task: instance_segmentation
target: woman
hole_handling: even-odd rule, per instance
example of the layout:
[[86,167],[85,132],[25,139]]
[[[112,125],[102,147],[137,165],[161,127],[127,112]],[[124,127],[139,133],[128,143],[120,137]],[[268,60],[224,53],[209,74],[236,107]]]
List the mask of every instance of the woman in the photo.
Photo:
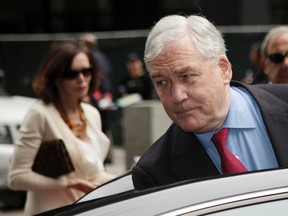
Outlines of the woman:
[[[68,41],[64,42],[54,42],[50,48],[49,52],[40,69],[34,81],[33,86],[34,91],[40,99],[28,112],[20,129],[20,138],[16,143],[8,178],[9,182],[10,188],[14,190],[27,190],[27,198],[24,211],[26,215],[31,215],[55,208],[70,204],[74,202],[86,193],[114,177],[114,176],[105,172],[103,163],[109,148],[110,143],[108,138],[101,131],[101,122],[99,112],[89,104],[81,102],[81,99],[95,91],[99,83],[99,71],[92,55],[88,49],[81,43],[74,41]],[[62,139],[64,142],[75,169],[72,173],[55,178],[52,178],[33,172],[31,168],[38,150],[43,141],[52,141],[50,140]]]

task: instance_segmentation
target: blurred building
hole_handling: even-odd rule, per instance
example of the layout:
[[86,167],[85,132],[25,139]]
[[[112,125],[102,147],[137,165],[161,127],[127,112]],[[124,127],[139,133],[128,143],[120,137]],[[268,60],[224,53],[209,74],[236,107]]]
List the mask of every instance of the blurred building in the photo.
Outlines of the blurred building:
[[216,1],[206,0],[140,0],[84,0],[80,1],[76,0],[11,0],[0,2],[0,33],[46,33],[96,31],[126,30],[137,29],[148,29],[157,20],[162,16],[173,13],[186,13],[184,14],[199,13],[203,14],[208,18],[212,20],[218,25],[238,25],[271,24],[288,23],[288,16],[286,15],[288,10],[288,0],[282,0],[220,0]]

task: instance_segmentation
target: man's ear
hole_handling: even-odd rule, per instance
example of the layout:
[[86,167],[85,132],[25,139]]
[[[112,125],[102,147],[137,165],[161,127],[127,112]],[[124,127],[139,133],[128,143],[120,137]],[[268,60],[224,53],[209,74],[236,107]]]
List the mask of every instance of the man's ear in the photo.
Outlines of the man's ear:
[[227,57],[228,56],[222,55],[220,57],[219,56],[218,65],[222,73],[222,76],[225,83],[226,84],[230,83],[230,82],[232,78],[232,68],[230,62]]

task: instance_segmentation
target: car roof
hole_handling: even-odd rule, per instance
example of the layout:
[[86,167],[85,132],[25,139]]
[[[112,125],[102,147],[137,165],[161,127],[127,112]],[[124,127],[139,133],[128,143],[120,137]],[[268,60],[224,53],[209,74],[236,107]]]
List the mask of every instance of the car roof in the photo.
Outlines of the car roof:
[[83,215],[87,216],[108,215],[126,216],[133,215],[157,215],[187,206],[194,205],[195,208],[206,202],[213,201],[220,199],[236,196],[244,197],[253,194],[263,193],[263,191],[270,190],[286,190],[286,196],[287,198],[288,184],[288,169],[277,169],[275,170],[259,171],[214,178],[209,178],[185,181],[165,186],[144,190],[142,191],[132,190],[114,195],[98,199],[94,199],[86,202],[80,202],[51,211],[40,215],[44,216],[53,215],[57,216],[66,215]]
[[34,98],[27,97],[21,96],[0,96],[0,114],[1,112],[0,119],[0,124],[19,124],[23,121],[24,117],[31,105],[35,103],[36,99]]

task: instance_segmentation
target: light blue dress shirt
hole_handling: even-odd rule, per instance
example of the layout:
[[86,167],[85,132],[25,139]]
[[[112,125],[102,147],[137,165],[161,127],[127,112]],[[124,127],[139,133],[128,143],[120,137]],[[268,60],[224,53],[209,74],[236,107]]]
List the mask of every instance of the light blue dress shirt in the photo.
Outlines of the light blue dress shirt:
[[[250,94],[243,88],[230,87],[231,95],[231,103],[227,117],[221,128],[230,128],[230,130],[227,141],[227,148],[244,164],[248,171],[259,170],[263,169],[276,168],[278,167],[278,163],[270,140],[258,106],[256,102]],[[211,140],[212,136],[219,131],[212,131],[212,132],[197,134],[196,135],[219,171],[221,172],[221,160],[216,148]]]

